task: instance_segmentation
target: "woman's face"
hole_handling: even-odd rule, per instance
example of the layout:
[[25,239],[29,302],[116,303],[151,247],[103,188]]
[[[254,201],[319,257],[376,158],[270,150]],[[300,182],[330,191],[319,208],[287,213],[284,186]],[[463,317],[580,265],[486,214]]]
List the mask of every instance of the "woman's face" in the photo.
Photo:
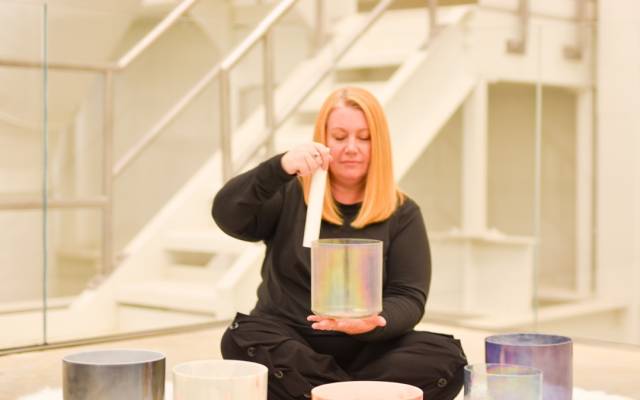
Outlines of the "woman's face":
[[371,146],[370,135],[366,119],[363,112],[358,109],[346,106],[338,106],[332,110],[327,121],[327,145],[330,149],[333,160],[330,164],[329,169],[332,177],[332,181],[343,186],[352,186],[357,187],[361,185],[366,177],[370,160]]

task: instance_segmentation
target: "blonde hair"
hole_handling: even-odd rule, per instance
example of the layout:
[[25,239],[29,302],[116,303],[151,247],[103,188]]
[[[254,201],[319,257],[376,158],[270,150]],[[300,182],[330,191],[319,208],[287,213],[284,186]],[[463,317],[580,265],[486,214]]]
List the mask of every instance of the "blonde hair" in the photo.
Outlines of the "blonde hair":
[[[350,225],[355,228],[361,228],[369,224],[382,221],[390,217],[397,208],[404,200],[404,196],[399,190],[394,180],[391,147],[387,121],[381,106],[374,96],[369,92],[363,89],[355,87],[346,87],[333,91],[325,101],[320,110],[316,119],[314,135],[314,141],[327,145],[327,121],[332,111],[338,107],[352,107],[363,112],[369,129],[371,148],[369,167],[367,172],[363,202],[358,214]],[[326,221],[339,225],[344,223],[332,194],[330,182],[331,178],[330,173],[327,178],[327,189],[324,196],[323,217]],[[311,176],[300,177],[304,193],[304,199],[308,204]]]

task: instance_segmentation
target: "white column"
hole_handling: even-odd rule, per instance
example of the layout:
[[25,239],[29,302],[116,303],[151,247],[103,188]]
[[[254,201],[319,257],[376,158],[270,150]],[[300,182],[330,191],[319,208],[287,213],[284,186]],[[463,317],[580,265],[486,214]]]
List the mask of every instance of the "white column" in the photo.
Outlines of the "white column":
[[488,86],[486,81],[481,79],[465,102],[463,110],[462,189],[461,213],[462,231],[466,233],[482,233],[486,231],[487,217],[487,129],[488,105]]
[[597,86],[598,93],[597,154],[596,158],[597,174],[596,211],[597,245],[597,293],[604,298],[625,301],[630,307],[627,340],[640,342],[640,333],[638,327],[640,295],[639,273],[640,263],[638,247],[640,243],[640,142],[640,51],[640,3],[636,0],[598,1]]
[[576,120],[576,291],[582,295],[586,295],[591,291],[592,282],[593,200],[593,108],[593,91],[588,88],[577,93]]

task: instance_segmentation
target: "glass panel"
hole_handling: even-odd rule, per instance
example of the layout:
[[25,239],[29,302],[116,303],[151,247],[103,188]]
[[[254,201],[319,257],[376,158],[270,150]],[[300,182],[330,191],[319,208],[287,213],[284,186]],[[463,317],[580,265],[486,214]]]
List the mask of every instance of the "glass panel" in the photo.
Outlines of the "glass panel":
[[0,5],[0,26],[3,32],[0,36],[0,228],[0,281],[2,285],[0,292],[0,343],[0,349],[37,344],[44,342],[43,285],[43,263],[44,259],[42,199],[43,195],[44,135],[46,131],[44,112],[44,71],[40,65],[45,58],[45,12],[43,6],[7,0]]
[[[103,9],[59,7],[51,11],[67,23],[64,28],[51,26],[51,58],[66,63],[98,65],[97,71],[57,71],[52,73],[50,108],[57,113],[59,130],[56,163],[50,175],[55,197],[78,200],[82,206],[56,210],[50,218],[55,254],[51,259],[50,291],[52,298],[68,299],[69,306],[50,316],[50,341],[58,341],[140,331],[211,321],[216,312],[212,303],[217,269],[210,265],[214,256],[208,252],[189,251],[172,247],[171,237],[182,234],[186,226],[203,236],[213,223],[208,216],[210,191],[180,195],[176,212],[160,213],[215,152],[218,142],[218,85],[215,79],[204,79],[221,57],[215,38],[203,27],[214,25],[205,0],[194,11],[183,16],[161,36],[123,69],[114,71],[111,80],[101,68],[126,54],[171,11],[173,5],[159,5],[140,11],[121,4],[105,5]],[[97,41],[66,40],[79,34],[83,25],[92,24],[91,34]],[[105,178],[105,160],[113,176]],[[85,321],[93,315],[102,316],[90,324]],[[200,90],[191,90],[200,83]],[[110,186],[113,197],[109,199]]]
[[541,47],[539,63],[543,98],[542,117],[542,142],[541,231],[537,302],[539,306],[538,329],[575,337],[640,345],[637,278],[639,273],[638,206],[638,118],[637,114],[640,56],[624,49],[640,39],[640,28],[637,23],[621,18],[626,13],[634,13],[625,6],[608,4],[598,8],[598,30],[592,22],[579,25],[549,21],[538,22]]
[[[404,155],[395,159],[397,169],[415,154],[415,162],[409,165],[399,184],[421,207],[429,234],[432,256],[432,279],[426,315],[429,322],[437,321],[490,331],[503,330],[532,330],[534,323],[533,291],[534,257],[533,225],[533,143],[536,124],[535,68],[530,68],[534,55],[509,53],[507,42],[518,38],[519,28],[501,13],[479,11],[467,20],[464,31],[445,28],[431,45],[429,57],[415,79],[405,85],[415,85],[413,96],[420,101],[412,112],[423,119],[410,125],[393,114],[409,116],[410,112],[400,114],[391,108],[389,113],[392,135],[405,136],[404,140],[394,139],[394,153]],[[439,14],[442,19],[452,18],[452,8],[443,7]],[[417,129],[422,135],[408,138],[411,129]],[[413,95],[409,89],[403,89],[406,96]]]

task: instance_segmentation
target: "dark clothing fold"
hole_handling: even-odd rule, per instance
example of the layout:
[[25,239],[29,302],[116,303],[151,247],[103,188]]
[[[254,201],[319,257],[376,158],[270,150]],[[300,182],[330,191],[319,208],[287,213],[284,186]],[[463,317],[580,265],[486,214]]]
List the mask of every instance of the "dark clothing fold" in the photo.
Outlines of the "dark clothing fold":
[[313,387],[326,383],[359,380],[377,380],[403,383],[413,385],[423,390],[425,399],[454,399],[464,383],[463,369],[466,359],[460,342],[451,336],[431,332],[413,331],[390,340],[367,343],[343,334],[323,335],[319,333],[303,335],[296,329],[275,319],[238,314],[223,336],[221,344],[223,358],[257,362],[269,368],[268,385],[268,400],[308,399]]

